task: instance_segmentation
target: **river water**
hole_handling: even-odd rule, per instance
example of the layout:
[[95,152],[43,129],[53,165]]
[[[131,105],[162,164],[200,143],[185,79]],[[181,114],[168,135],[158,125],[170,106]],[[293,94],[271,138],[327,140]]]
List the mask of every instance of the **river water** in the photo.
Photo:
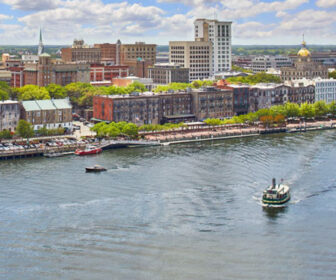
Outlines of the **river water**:
[[[0,162],[0,279],[201,279],[336,279],[336,130],[298,134],[286,134],[177,146],[111,150],[97,156],[56,158],[50,159],[40,158]],[[272,177],[283,178],[292,188],[292,201],[286,208],[264,210],[260,204],[260,197],[263,190],[271,181]],[[99,174],[85,174],[84,168],[95,164],[103,165],[109,171]]]

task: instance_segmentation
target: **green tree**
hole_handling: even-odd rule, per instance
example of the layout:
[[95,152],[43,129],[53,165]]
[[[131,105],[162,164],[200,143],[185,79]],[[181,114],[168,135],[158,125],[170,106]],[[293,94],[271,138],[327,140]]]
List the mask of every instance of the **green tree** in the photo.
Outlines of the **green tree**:
[[298,104],[294,103],[287,102],[284,106],[284,115],[288,118],[294,117],[298,117],[300,114],[300,106]]
[[336,105],[335,101],[332,101],[331,103],[327,105],[328,107],[328,113],[332,115],[334,118],[336,115]]
[[315,116],[318,117],[326,116],[327,115],[329,110],[328,111],[328,107],[324,101],[318,101],[313,104]]
[[8,130],[4,130],[0,132],[0,139],[11,139],[12,137],[12,133]]
[[117,126],[116,127],[115,123],[111,123],[110,125],[109,123],[107,130],[107,134],[108,136],[113,138],[118,137],[121,133],[121,132]]
[[50,97],[49,93],[44,87],[40,87],[35,85],[25,85],[24,87],[17,89],[17,90],[19,94],[18,99],[21,100],[39,100],[50,99]]
[[212,118],[214,119],[209,118],[204,121],[207,125],[212,126],[220,125],[221,124],[221,120],[219,119]]
[[86,94],[89,90],[93,89],[93,86],[87,83],[75,82],[77,83],[71,83],[65,86],[66,94],[70,99],[71,103],[77,106],[80,106],[80,98]]
[[138,126],[132,123],[129,123],[125,125],[122,130],[122,133],[132,138],[136,138],[138,135]]
[[48,91],[51,98],[60,99],[65,98],[66,96],[66,92],[65,88],[59,85],[55,84],[49,84],[46,88],[47,92]]
[[0,88],[0,101],[8,100],[9,98],[9,93],[6,91]]
[[315,116],[314,107],[312,104],[304,103],[303,102],[300,106],[300,114],[302,117],[307,119],[308,118],[313,118]]
[[33,136],[34,135],[34,131],[32,125],[28,122],[24,120],[19,120],[18,126],[17,127],[16,132],[20,137],[27,138],[27,139]]
[[138,92],[145,92],[147,90],[145,86],[141,83],[137,81],[134,81],[133,83],[127,86],[125,90],[126,90],[127,93]]

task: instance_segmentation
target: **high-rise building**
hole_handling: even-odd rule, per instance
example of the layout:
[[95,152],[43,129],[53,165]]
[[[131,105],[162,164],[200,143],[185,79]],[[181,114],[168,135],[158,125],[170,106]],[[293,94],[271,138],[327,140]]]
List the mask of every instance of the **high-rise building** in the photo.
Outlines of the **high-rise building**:
[[42,55],[44,51],[44,47],[42,39],[42,30],[40,29],[39,43],[38,48],[38,56]]
[[178,64],[183,68],[189,68],[189,81],[209,79],[212,75],[212,59],[211,61],[212,53],[212,46],[211,42],[207,41],[170,41],[169,44],[169,59],[170,63]]
[[232,62],[232,56],[231,54],[232,48],[231,46],[232,42],[231,35],[232,37],[231,28],[232,22],[228,21],[222,21],[206,19],[196,19],[194,23],[195,31],[195,41],[208,41],[212,43],[212,74],[224,71],[230,71]]

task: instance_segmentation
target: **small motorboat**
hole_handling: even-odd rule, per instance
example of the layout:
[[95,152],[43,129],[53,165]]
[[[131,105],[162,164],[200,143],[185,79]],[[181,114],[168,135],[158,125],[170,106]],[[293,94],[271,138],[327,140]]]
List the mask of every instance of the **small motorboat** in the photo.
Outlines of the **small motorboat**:
[[98,172],[107,171],[107,169],[99,165],[96,165],[92,167],[88,167],[84,168],[86,169],[86,172]]
[[276,184],[276,180],[277,179],[273,178],[272,183],[273,184],[263,191],[262,202],[265,206],[278,205],[282,205],[289,201],[290,199],[290,188],[281,181],[281,183],[280,184]]
[[102,152],[102,149],[95,146],[87,146],[84,150],[80,149],[77,149],[75,152],[75,154],[80,156],[87,155],[98,154]]

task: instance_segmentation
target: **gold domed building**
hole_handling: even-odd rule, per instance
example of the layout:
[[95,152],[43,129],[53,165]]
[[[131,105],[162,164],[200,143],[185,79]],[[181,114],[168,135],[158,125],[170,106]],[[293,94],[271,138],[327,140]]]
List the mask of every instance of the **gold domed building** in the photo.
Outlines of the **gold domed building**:
[[303,40],[301,49],[298,51],[296,60],[294,63],[293,67],[281,67],[281,77],[283,82],[287,81],[300,80],[304,78],[309,79],[319,78],[326,79],[328,78],[328,67],[323,65],[322,63],[314,62],[311,59],[311,53],[306,47],[306,42]]

